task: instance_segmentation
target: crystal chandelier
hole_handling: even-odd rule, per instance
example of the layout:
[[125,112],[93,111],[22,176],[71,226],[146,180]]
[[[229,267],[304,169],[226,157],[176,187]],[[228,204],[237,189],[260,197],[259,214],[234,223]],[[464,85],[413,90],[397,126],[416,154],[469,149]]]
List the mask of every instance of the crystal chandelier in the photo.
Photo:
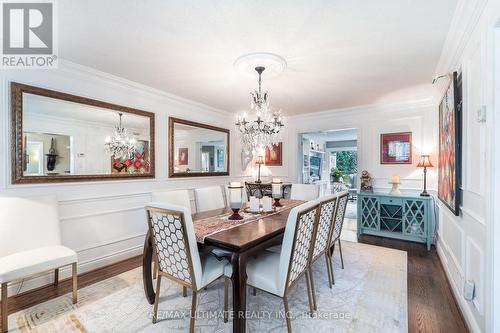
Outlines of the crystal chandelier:
[[135,151],[135,146],[136,142],[135,138],[130,138],[127,133],[127,129],[122,126],[122,118],[123,114],[119,113],[120,120],[119,121],[119,125],[115,126],[115,130],[113,136],[111,137],[108,136],[105,141],[105,148],[108,153],[116,159],[128,159]]
[[275,111],[269,106],[268,97],[268,92],[262,93],[261,85],[262,79],[262,74],[266,67],[259,66],[254,68],[258,75],[258,90],[250,93],[252,97],[251,104],[251,108],[255,114],[252,119],[248,119],[246,114],[239,116],[236,125],[241,134],[241,139],[244,149],[255,151],[262,153],[267,145],[270,147],[274,144],[278,144],[280,130],[284,125],[281,119],[280,111]]

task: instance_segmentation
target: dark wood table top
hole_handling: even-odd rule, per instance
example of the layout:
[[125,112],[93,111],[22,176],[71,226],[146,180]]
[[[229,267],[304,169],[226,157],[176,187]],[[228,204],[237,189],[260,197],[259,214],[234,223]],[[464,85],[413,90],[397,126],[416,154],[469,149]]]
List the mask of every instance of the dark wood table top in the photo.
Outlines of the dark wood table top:
[[[206,237],[204,240],[205,245],[221,247],[234,251],[242,251],[275,236],[283,233],[286,225],[289,213],[292,207],[290,207],[270,216],[266,216],[258,220],[246,223],[233,228],[221,231]],[[228,215],[232,213],[231,209],[220,209],[198,213],[192,215],[194,225],[199,220],[222,214],[227,213]]]

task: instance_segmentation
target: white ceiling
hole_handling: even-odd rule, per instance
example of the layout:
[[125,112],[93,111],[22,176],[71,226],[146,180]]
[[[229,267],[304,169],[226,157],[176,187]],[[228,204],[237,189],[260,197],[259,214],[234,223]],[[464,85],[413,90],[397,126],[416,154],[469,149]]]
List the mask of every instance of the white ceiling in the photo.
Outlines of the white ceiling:
[[61,58],[97,69],[227,111],[239,112],[249,108],[249,91],[255,89],[257,81],[236,73],[232,63],[243,54],[253,52],[270,52],[279,54],[287,60],[288,67],[281,76],[264,81],[264,88],[270,90],[272,106],[281,108],[286,115],[375,103],[382,101],[422,97],[429,93],[429,86],[447,33],[457,0],[272,0],[240,0],[236,1],[180,0],[132,0],[80,1],[59,1],[59,54]]

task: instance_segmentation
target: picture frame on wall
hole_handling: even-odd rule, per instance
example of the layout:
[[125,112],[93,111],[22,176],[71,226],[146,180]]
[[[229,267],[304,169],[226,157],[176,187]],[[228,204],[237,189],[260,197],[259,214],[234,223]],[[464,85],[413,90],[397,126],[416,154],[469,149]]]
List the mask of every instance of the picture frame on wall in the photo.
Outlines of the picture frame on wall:
[[269,146],[266,146],[265,159],[265,165],[268,166],[282,166],[282,142],[280,142],[276,145],[273,145],[270,150]]
[[386,133],[380,135],[380,164],[412,164],[412,132],[399,132],[397,133]]
[[457,216],[459,215],[459,207],[461,200],[461,194],[460,190],[461,182],[461,164],[462,158],[461,154],[462,126],[462,75],[454,72],[452,76],[447,90],[439,106],[439,119],[438,123],[439,131],[439,147],[438,170],[438,197],[441,202]]
[[179,148],[178,153],[178,165],[188,165],[188,148]]

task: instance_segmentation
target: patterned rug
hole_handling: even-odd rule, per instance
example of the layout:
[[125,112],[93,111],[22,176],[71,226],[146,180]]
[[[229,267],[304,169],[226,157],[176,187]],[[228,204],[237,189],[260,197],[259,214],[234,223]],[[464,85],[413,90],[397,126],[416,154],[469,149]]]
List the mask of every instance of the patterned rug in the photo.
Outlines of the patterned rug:
[[[408,327],[407,320],[407,261],[406,252],[363,244],[342,242],[345,270],[341,269],[337,251],[334,255],[335,284],[332,290],[328,288],[325,260],[320,259],[314,265],[314,277],[318,308],[313,317],[308,315],[308,305],[305,278],[290,291],[289,298],[293,332],[406,332]],[[162,289],[159,308],[159,323],[151,324],[151,306],[146,302],[142,284],[141,267],[79,290],[79,304],[72,305],[70,293],[9,316],[10,332],[115,332],[119,333],[136,332],[188,332],[191,295],[183,299],[181,287],[167,280],[162,280]],[[280,298],[258,291],[257,296],[247,293],[247,332],[286,332],[283,304]],[[199,293],[195,332],[231,332],[232,322],[224,323],[222,319],[223,301],[223,281],[219,280]]]

